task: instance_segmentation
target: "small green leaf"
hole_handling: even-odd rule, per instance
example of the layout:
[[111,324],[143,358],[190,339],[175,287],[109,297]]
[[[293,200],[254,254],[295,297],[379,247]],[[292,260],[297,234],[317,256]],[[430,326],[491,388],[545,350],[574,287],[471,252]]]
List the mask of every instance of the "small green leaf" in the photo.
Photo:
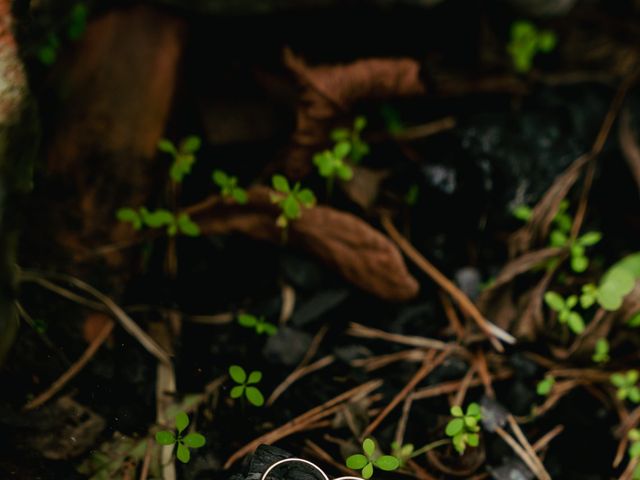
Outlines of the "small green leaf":
[[272,184],[275,190],[282,193],[289,193],[290,189],[289,184],[287,180],[284,176],[276,174],[277,175],[273,175],[272,180]]
[[568,240],[568,238],[566,234],[559,230],[553,230],[550,235],[550,242],[552,246],[557,247],[563,247],[567,244]]
[[193,153],[200,149],[201,143],[201,139],[197,136],[189,136],[182,141],[180,148],[181,151],[187,153]]
[[384,455],[375,460],[375,466],[385,471],[391,471],[395,470],[400,466],[400,462],[396,457],[389,455]]
[[157,147],[160,151],[171,154],[176,154],[177,152],[175,147],[171,141],[167,139],[161,139],[158,143]]
[[182,443],[178,443],[176,454],[176,457],[183,463],[188,463],[190,459],[190,452],[188,448],[184,445]]
[[640,312],[638,312],[633,315],[627,320],[627,324],[631,327],[636,327],[640,326]]
[[180,412],[176,415],[175,422],[176,428],[178,431],[178,433],[182,433],[187,427],[189,424],[189,420],[188,415],[184,412]]
[[272,323],[265,322],[263,325],[264,332],[269,336],[273,336],[277,333],[278,329],[275,325],[271,324]]
[[262,372],[258,371],[252,371],[250,374],[246,383],[249,384],[255,384],[261,381],[262,377]]
[[344,128],[337,128],[339,129],[334,129],[331,133],[331,139],[335,142],[337,142],[347,140],[350,138],[351,133],[348,129]]
[[141,210],[141,216],[144,223],[148,226],[152,228],[158,228],[164,226],[170,225],[174,222],[174,218],[173,214],[169,211],[164,209],[158,209],[157,211],[151,212]]
[[571,312],[568,317],[568,324],[571,330],[576,334],[580,334],[584,331],[585,327],[584,321],[582,317],[579,313],[575,312]]
[[247,193],[244,189],[237,187],[232,190],[232,195],[235,201],[239,204],[246,204],[248,201],[248,195]]
[[367,120],[366,117],[362,116],[357,116],[354,121],[354,130],[358,132],[361,132],[365,128],[367,124]]
[[296,199],[293,195],[288,195],[282,203],[281,205],[283,213],[287,218],[292,220],[296,219],[300,217],[301,213],[300,207]]
[[364,479],[367,480],[373,475],[373,467],[372,463],[367,463],[361,472]]
[[342,141],[335,145],[333,152],[337,158],[342,159],[346,157],[349,153],[351,149],[351,145],[350,143],[346,141]]
[[512,213],[514,217],[520,220],[527,222],[531,219],[532,215],[532,209],[529,207],[525,205],[518,205],[513,209]]
[[455,418],[448,423],[445,431],[446,435],[452,437],[463,431],[464,427],[464,420],[461,418]]
[[250,403],[257,407],[263,406],[264,402],[264,398],[262,394],[258,388],[251,386],[247,386],[245,392],[245,394]]
[[479,444],[479,435],[476,433],[471,433],[467,435],[467,444],[472,447],[477,447]]
[[601,241],[602,235],[600,232],[592,231],[586,233],[577,239],[578,244],[584,246],[592,246]]
[[198,433],[190,433],[185,436],[182,440],[185,445],[190,448],[199,448],[205,445],[206,441],[205,437]]
[[116,212],[116,216],[118,220],[126,222],[130,222],[135,230],[139,230],[142,226],[142,221],[139,214],[134,209],[130,208],[121,208]]
[[587,270],[589,263],[588,257],[582,256],[573,256],[571,259],[571,266],[573,271],[577,273],[582,273]]
[[552,309],[556,311],[560,311],[565,308],[565,304],[564,300],[560,295],[555,292],[550,291],[545,293],[544,298],[546,304]]
[[236,385],[231,389],[230,393],[230,397],[234,399],[240,398],[244,393],[245,387],[244,385]]
[[629,454],[632,458],[636,458],[640,457],[640,442],[633,442],[630,447],[629,450]]
[[361,454],[350,455],[346,460],[346,464],[348,468],[355,470],[359,470],[363,468],[368,462],[368,458]]
[[615,373],[611,375],[610,380],[613,385],[619,388],[624,387],[626,384],[625,376],[623,374],[619,373]]
[[238,318],[238,322],[241,326],[245,327],[250,328],[254,327],[257,323],[257,319],[254,315],[246,314],[239,314],[237,318]]
[[176,440],[174,435],[172,432],[166,431],[160,431],[156,433],[155,437],[158,444],[163,445],[170,445],[174,444]]
[[538,36],[538,47],[540,51],[545,52],[549,52],[555,48],[556,44],[556,36],[553,32],[549,31],[541,31]]
[[189,216],[185,213],[181,213],[177,219],[177,223],[180,230],[184,235],[195,237],[200,235],[200,230],[197,224],[192,221]]
[[464,415],[463,411],[461,407],[456,405],[457,406],[452,406],[450,409],[450,413],[455,417],[463,417]]
[[212,178],[215,184],[221,187],[223,187],[227,186],[229,182],[229,178],[227,174],[225,172],[221,170],[214,170],[212,174]]
[[309,189],[303,189],[297,193],[297,197],[300,202],[303,205],[308,208],[312,207],[316,202],[316,198],[313,192]]
[[370,438],[366,438],[363,442],[362,446],[364,452],[370,459],[374,453],[375,449],[375,445],[374,441]]
[[231,365],[228,370],[231,377],[236,383],[243,384],[247,378],[245,370],[241,367],[237,365]]
[[480,418],[481,413],[481,409],[479,405],[477,403],[473,402],[472,401],[467,408],[467,414],[468,416],[472,416],[478,418]]

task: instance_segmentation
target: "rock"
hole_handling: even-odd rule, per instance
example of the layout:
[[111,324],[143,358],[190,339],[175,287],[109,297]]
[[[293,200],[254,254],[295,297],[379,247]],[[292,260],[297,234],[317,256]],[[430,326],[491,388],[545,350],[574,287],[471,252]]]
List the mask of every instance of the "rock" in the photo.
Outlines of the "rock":
[[481,277],[480,273],[476,268],[468,266],[460,269],[455,272],[454,277],[456,283],[459,287],[469,298],[474,299],[478,296],[480,289]]
[[308,349],[311,342],[311,337],[307,334],[301,331],[286,326],[279,328],[277,333],[268,339],[263,349],[264,356],[271,361],[277,362],[287,366],[293,366],[297,364],[301,361]]
[[294,325],[301,326],[310,323],[318,319],[341,304],[349,295],[349,291],[345,289],[332,289],[319,292],[301,304],[295,312],[291,320]]

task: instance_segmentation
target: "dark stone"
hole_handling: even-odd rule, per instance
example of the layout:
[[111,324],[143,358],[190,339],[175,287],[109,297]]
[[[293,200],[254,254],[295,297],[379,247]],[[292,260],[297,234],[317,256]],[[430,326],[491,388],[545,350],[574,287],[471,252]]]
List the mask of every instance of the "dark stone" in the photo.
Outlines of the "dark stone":
[[308,349],[311,342],[311,337],[307,334],[301,331],[286,326],[279,328],[278,333],[268,339],[263,349],[264,356],[272,362],[276,362],[287,366],[291,366],[295,365],[301,361]]

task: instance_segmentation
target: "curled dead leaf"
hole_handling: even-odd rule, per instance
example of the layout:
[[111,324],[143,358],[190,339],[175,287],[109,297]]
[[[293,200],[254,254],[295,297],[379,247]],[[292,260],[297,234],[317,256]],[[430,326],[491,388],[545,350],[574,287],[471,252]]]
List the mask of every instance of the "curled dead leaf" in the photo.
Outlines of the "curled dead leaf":
[[[304,249],[319,258],[326,264],[337,271],[347,280],[364,290],[386,300],[399,301],[410,299],[418,293],[419,284],[409,272],[399,251],[387,237],[356,216],[324,206],[318,206],[304,212],[301,218],[291,223],[288,234],[290,245]],[[194,206],[187,210],[198,223],[203,234],[218,234],[241,233],[256,239],[273,243],[281,243],[282,231],[276,224],[279,209],[270,202],[271,190],[265,187],[255,187],[249,190],[249,202],[245,205],[219,203],[213,208],[209,208],[212,202],[204,203],[205,208]]]

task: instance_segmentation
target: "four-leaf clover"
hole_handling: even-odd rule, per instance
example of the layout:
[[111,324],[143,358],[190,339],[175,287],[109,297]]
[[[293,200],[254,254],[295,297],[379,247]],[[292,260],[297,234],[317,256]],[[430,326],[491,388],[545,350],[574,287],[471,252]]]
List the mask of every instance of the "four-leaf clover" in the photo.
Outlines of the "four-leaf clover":
[[174,143],[167,139],[160,140],[158,144],[158,149],[163,152],[170,154],[173,158],[173,162],[170,169],[170,177],[176,182],[180,183],[186,175],[190,173],[192,166],[195,162],[195,152],[201,147],[201,141],[199,137],[195,136],[189,136],[184,139],[177,148]]
[[558,313],[558,319],[560,323],[567,324],[574,333],[579,334],[583,332],[585,328],[584,320],[578,312],[572,311],[578,302],[578,297],[575,295],[570,295],[566,300],[560,295],[555,292],[550,291],[545,293],[544,298],[545,302],[550,308]]
[[284,228],[288,227],[289,222],[300,218],[302,214],[302,207],[309,208],[313,207],[316,201],[315,196],[311,190],[302,188],[298,182],[291,188],[288,181],[284,176],[275,174],[272,178],[272,184],[276,192],[271,195],[271,201],[279,206],[282,212],[279,216],[276,223],[279,227]]
[[617,393],[616,395],[618,399],[623,400],[628,399],[634,403],[640,403],[640,388],[636,385],[640,376],[639,372],[636,370],[630,370],[624,373],[613,373],[610,378],[612,384],[617,387]]
[[186,413],[181,412],[176,415],[175,422],[176,434],[170,431],[165,430],[157,432],[155,437],[157,442],[161,445],[176,445],[176,456],[182,463],[188,463],[190,459],[190,448],[199,448],[205,445],[206,440],[204,436],[195,432],[182,435],[189,424],[189,419]]
[[237,177],[229,175],[221,170],[214,170],[212,176],[213,182],[221,188],[221,195],[225,198],[232,198],[239,204],[246,204],[248,200],[248,196],[246,190],[238,186],[238,181]]
[[252,371],[248,376],[243,368],[237,365],[233,365],[229,367],[229,373],[232,379],[238,384],[231,389],[230,396],[235,399],[245,396],[249,402],[255,406],[259,407],[264,404],[264,397],[260,390],[257,387],[253,386],[261,381],[262,377],[262,372],[258,371]]
[[377,455],[374,441],[370,438],[366,438],[362,444],[363,454],[355,454],[348,457],[346,461],[347,467],[354,470],[361,470],[362,477],[365,479],[371,478],[375,467],[385,471],[391,471],[395,470],[400,466],[400,462],[395,456],[389,455]]
[[454,418],[448,422],[445,431],[446,435],[452,438],[452,443],[455,449],[458,453],[463,454],[467,446],[476,447],[479,445],[479,437],[481,414],[480,406],[476,403],[472,403],[468,405],[466,413],[465,414],[460,406],[455,406],[451,407],[451,414]]

